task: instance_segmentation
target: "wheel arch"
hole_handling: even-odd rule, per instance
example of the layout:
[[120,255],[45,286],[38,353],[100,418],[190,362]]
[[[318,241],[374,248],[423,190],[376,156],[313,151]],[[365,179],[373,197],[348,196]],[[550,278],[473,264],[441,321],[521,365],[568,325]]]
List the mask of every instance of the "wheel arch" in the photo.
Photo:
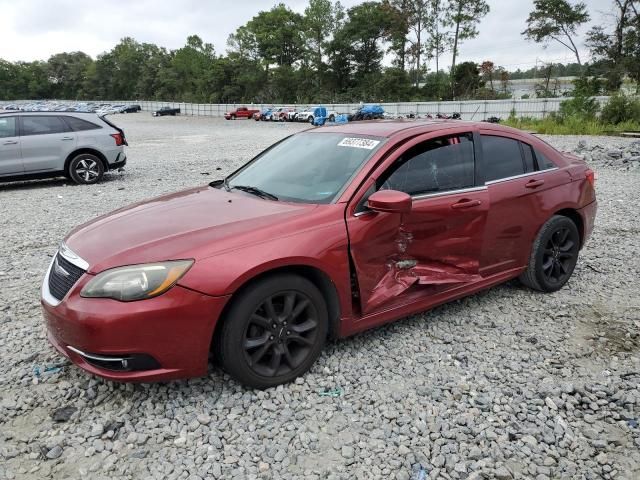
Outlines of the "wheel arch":
[[320,291],[327,304],[327,309],[329,317],[329,323],[328,334],[330,338],[336,338],[339,334],[341,312],[340,303],[340,298],[336,287],[330,276],[320,268],[306,264],[291,264],[293,265],[279,266],[258,272],[242,280],[244,281],[234,290],[231,298],[226,303],[215,326],[211,341],[212,348],[216,343],[227,314],[232,305],[247,288],[258,281],[268,277],[280,274],[293,274],[298,275],[312,282]]
[[585,233],[584,226],[584,221],[581,216],[577,209],[569,208],[565,208],[555,212],[554,215],[558,215],[566,217],[572,220],[577,227],[580,239],[580,249],[584,244],[584,237]]
[[80,148],[75,150],[68,155],[65,161],[64,168],[64,172],[68,174],[69,172],[69,166],[72,160],[77,156],[84,153],[93,155],[99,158],[103,165],[105,173],[109,170],[108,162],[105,156],[99,151],[95,149],[84,147],[86,148]]

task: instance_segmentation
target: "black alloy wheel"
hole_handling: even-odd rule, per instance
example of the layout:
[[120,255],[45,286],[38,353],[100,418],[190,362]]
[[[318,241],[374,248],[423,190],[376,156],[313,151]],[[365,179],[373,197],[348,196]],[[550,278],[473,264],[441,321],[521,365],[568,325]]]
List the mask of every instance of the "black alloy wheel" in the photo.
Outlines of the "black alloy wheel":
[[248,285],[237,294],[224,317],[220,332],[214,338],[213,348],[223,367],[229,374],[242,383],[257,388],[267,388],[288,382],[307,371],[319,356],[326,340],[329,322],[326,303],[322,294],[309,279],[289,273],[268,276]]
[[571,274],[577,258],[578,252],[578,243],[575,238],[571,235],[571,230],[566,227],[561,227],[553,232],[546,245],[543,254],[542,269],[544,277],[551,283],[564,283]]
[[245,330],[243,347],[246,361],[251,368],[256,374],[264,376],[281,376],[289,373],[300,366],[309,355],[318,335],[318,315],[309,297],[303,293],[289,290],[272,296],[265,299],[251,316]]
[[519,277],[520,281],[525,285],[537,290],[548,292],[556,291],[563,287],[570,278],[576,265],[580,248],[580,235],[577,227],[573,220],[565,216],[555,215],[543,225],[534,242],[527,268]]

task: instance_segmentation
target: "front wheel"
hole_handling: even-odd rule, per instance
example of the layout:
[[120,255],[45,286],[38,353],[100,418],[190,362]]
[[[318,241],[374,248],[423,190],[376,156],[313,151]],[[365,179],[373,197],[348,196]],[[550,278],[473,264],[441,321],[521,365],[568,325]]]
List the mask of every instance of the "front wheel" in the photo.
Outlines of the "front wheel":
[[72,159],[69,164],[68,173],[71,179],[78,184],[94,184],[99,182],[102,178],[104,174],[104,166],[99,158],[91,154],[80,154]]
[[242,383],[255,388],[267,388],[289,382],[307,371],[319,356],[326,340],[328,328],[328,316],[326,304],[322,295],[315,285],[305,278],[290,274],[282,274],[264,278],[246,288],[235,300],[226,316],[216,345],[222,365],[229,374]]
[[309,122],[307,123],[313,124],[314,122],[314,118],[313,116],[309,116],[307,120]]
[[526,286],[544,292],[555,292],[564,286],[571,276],[577,262],[580,245],[580,236],[575,223],[569,217],[555,215],[544,224],[534,242],[528,266],[524,273],[520,275],[519,279]]

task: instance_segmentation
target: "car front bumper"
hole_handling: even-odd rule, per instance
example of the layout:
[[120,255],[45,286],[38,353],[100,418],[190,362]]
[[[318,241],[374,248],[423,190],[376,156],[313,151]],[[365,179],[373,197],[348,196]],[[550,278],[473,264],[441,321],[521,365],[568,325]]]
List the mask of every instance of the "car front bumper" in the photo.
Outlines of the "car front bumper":
[[43,298],[41,302],[49,340],[56,349],[78,366],[91,373],[110,380],[119,381],[159,381],[200,376],[207,374],[210,347],[214,328],[225,304],[229,297],[212,297],[177,285],[163,295],[150,299],[132,302],[121,302],[110,299],[82,298],[79,294],[82,288],[92,277],[85,274],[58,305],[53,305],[47,301],[44,292],[47,286],[43,284]]

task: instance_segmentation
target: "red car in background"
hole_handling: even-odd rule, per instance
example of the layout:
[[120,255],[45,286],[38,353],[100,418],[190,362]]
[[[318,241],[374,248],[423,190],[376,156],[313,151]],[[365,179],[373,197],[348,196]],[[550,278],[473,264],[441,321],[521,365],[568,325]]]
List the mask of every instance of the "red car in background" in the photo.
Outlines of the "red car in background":
[[260,110],[256,109],[250,109],[246,107],[240,107],[232,111],[224,113],[224,118],[227,120],[232,120],[244,118],[247,119],[252,119],[255,113],[260,113]]
[[573,272],[579,252],[593,229],[596,207],[593,172],[579,158],[560,153],[536,137],[517,130],[493,124],[435,120],[415,122],[399,121],[363,122],[309,130],[291,136],[276,144],[221,181],[129,206],[78,227],[66,237],[47,272],[42,287],[42,304],[50,341],[63,354],[85,370],[109,379],[123,381],[150,381],[205,375],[210,351],[214,353],[226,371],[245,384],[261,389],[290,381],[308,370],[320,354],[327,337],[343,337],[410,315],[515,278],[536,290],[551,292],[564,286]]

